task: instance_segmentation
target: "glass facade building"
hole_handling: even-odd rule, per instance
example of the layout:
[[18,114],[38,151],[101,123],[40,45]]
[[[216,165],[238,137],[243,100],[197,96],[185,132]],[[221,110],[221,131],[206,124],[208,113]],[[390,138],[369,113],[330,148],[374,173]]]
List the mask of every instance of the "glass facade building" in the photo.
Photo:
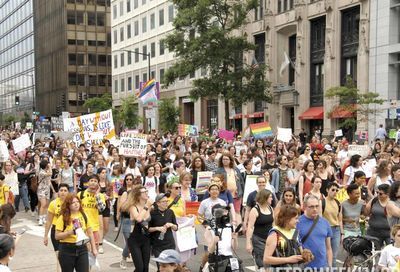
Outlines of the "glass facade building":
[[[34,39],[33,16],[33,0],[0,0],[0,98],[0,114],[11,114],[29,112],[33,110],[35,82],[34,67]],[[15,105],[17,100],[19,100],[19,105]]]

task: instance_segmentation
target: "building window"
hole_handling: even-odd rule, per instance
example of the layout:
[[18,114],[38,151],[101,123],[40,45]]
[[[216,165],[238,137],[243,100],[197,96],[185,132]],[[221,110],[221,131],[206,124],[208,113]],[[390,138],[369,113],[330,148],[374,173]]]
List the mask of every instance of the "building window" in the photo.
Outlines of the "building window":
[[97,55],[95,54],[88,54],[88,65],[95,66],[97,65]]
[[138,0],[134,0],[134,9],[138,8]]
[[120,29],[120,40],[121,42],[124,41],[124,29],[122,26]]
[[85,82],[86,84],[85,76],[84,74],[77,74],[77,85],[82,86],[86,86],[86,85]]
[[88,45],[89,46],[96,46],[97,42],[96,40],[89,40],[87,41]]
[[96,14],[93,12],[87,12],[88,24],[89,25],[95,26],[96,24]]
[[355,84],[357,83],[357,60],[359,41],[359,32],[360,14],[360,10],[359,6],[342,11],[341,40],[341,86],[345,85],[347,78],[351,77]]
[[120,78],[120,86],[121,84],[120,88],[120,92],[124,92],[125,90],[125,81],[123,77],[121,80]]
[[142,0],[142,5],[145,5],[146,4],[146,0]]
[[142,47],[143,59],[143,60],[147,60],[147,45],[145,45]]
[[143,77],[141,78],[143,78],[143,82],[147,82],[147,73],[143,73]]
[[155,15],[153,12],[150,16],[150,29],[154,29],[155,27]]
[[127,13],[131,11],[131,1],[129,0],[127,0]]
[[98,65],[101,66],[107,66],[107,55],[98,55]]
[[[291,62],[292,63],[296,63],[296,34],[289,37],[289,56],[288,56]],[[289,64],[289,85],[294,85],[295,81],[295,67],[292,66],[294,65]]]
[[114,30],[113,34],[114,44],[118,43],[117,42],[117,37],[118,35],[117,30]]
[[77,85],[76,77],[76,73],[68,73],[68,82],[70,86],[74,86]]
[[326,20],[325,16],[323,16],[311,21],[311,37],[310,60],[310,106],[323,106],[324,82],[324,66],[325,44],[325,38]]
[[260,33],[262,34],[256,35],[254,37],[255,44],[256,46],[255,53],[255,57],[258,63],[264,63],[265,61],[265,33]]
[[120,3],[120,16],[123,16],[124,12],[124,3],[122,0]]
[[117,5],[114,5],[113,8],[113,19],[116,19],[117,17]]
[[139,49],[137,48],[135,48],[134,52],[135,50],[135,63],[139,62],[139,56],[138,52],[139,54]]
[[142,20],[142,33],[145,33],[147,30],[147,22],[146,17],[143,17]]
[[76,65],[76,54],[68,54],[68,61],[69,65]]
[[159,10],[159,26],[165,25],[164,24],[164,9],[160,9],[162,10]]
[[173,22],[174,16],[174,6],[172,5],[171,4],[168,8],[168,22]]
[[138,90],[139,88],[140,80],[140,76],[139,75],[135,75],[135,89]]
[[114,92],[117,93],[118,93],[118,80],[114,80]]
[[255,20],[257,21],[262,19],[264,15],[264,1],[266,0],[257,0],[257,7],[255,9]]
[[132,61],[132,53],[133,52],[129,51],[127,53],[127,59],[128,57],[127,64],[130,65],[131,65]]
[[124,53],[121,53],[120,56],[120,67],[123,67],[124,65]]
[[164,82],[164,78],[165,70],[166,69],[162,68],[159,70],[159,79],[162,84]]
[[128,77],[127,82],[128,80],[128,91],[132,91],[132,77]]
[[97,13],[97,26],[105,26],[105,20],[106,22],[105,15],[104,13]]
[[98,85],[102,87],[106,86],[106,77],[107,79],[106,75],[98,75]]
[[217,126],[218,122],[218,101],[217,99],[207,100],[207,117],[208,127],[210,132],[214,130]]
[[277,0],[278,2],[278,13],[282,13],[293,9],[294,7],[294,0]]
[[115,69],[118,68],[118,56],[116,55],[114,55],[114,67]]
[[[255,101],[254,104],[254,112],[260,112],[264,111],[263,105],[263,101]],[[237,110],[236,113],[239,113]],[[241,106],[240,109],[241,111]]]
[[151,45],[151,58],[154,58],[155,56],[155,42],[152,42]]
[[127,27],[127,39],[130,39],[131,37],[131,24],[128,24]]
[[150,79],[155,79],[156,75],[155,77],[155,71],[153,71],[155,70],[151,71],[151,72],[150,76],[151,74]]
[[160,40],[159,47],[159,55],[164,55],[165,49],[165,47],[164,40]]
[[139,23],[140,22],[136,21],[134,23],[134,35],[137,36],[139,35]]
[[97,76],[95,75],[89,75],[89,86],[97,86]]

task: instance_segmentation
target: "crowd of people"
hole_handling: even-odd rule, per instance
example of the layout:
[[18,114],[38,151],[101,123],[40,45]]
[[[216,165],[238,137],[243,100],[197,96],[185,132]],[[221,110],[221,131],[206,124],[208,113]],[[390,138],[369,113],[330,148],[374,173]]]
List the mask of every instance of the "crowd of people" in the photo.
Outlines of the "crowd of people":
[[[148,135],[146,157],[125,157],[119,154],[118,146],[105,139],[101,144],[75,146],[72,142],[59,139],[56,134],[33,143],[32,147],[15,154],[11,141],[25,132],[4,130],[1,137],[8,145],[9,159],[2,163],[0,178],[0,233],[11,234],[11,220],[17,212],[29,212],[46,231],[42,242],[47,246],[50,237],[61,271],[89,272],[89,257],[104,253],[103,240],[110,229],[123,236],[125,244],[120,261],[120,269],[127,269],[126,260],[131,257],[137,272],[147,272],[152,255],[159,271],[185,271],[187,262],[193,254],[203,254],[203,248],[182,249],[177,238],[180,229],[202,223],[193,239],[203,234],[206,242],[204,248],[205,256],[200,268],[211,271],[235,271],[235,265],[225,261],[233,257],[238,244],[238,236],[245,236],[245,249],[253,258],[258,271],[280,267],[307,267],[315,269],[339,266],[338,255],[346,238],[361,235],[367,235],[379,238],[378,248],[383,249],[379,264],[384,269],[393,269],[400,258],[400,238],[400,148],[393,140],[374,140],[367,156],[349,153],[349,143],[345,137],[329,139],[315,136],[308,140],[303,134],[285,143],[272,138],[264,139],[243,138],[239,135],[232,142],[208,134],[197,137],[186,137],[170,133]],[[7,265],[8,259],[14,252],[14,243],[0,235],[7,250],[0,248],[0,266]],[[208,186],[201,191],[198,184],[203,172],[212,172]],[[249,184],[255,176],[257,190],[249,192]],[[238,270],[242,269],[240,259],[244,256],[238,256]],[[189,206],[198,209],[194,215]]]

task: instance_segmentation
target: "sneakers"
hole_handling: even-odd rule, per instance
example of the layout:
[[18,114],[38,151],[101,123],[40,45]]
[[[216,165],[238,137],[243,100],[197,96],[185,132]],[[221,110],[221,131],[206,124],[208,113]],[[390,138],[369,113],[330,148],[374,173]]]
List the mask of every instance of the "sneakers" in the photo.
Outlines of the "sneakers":
[[41,226],[43,226],[44,223],[42,217],[39,217],[39,221],[38,225]]
[[117,227],[115,227],[114,230],[114,232],[118,232],[119,228]]
[[98,253],[100,254],[104,254],[104,250],[102,245],[99,245]]
[[120,268],[124,270],[128,269],[127,268],[126,264],[126,260],[125,259],[121,259],[120,264]]

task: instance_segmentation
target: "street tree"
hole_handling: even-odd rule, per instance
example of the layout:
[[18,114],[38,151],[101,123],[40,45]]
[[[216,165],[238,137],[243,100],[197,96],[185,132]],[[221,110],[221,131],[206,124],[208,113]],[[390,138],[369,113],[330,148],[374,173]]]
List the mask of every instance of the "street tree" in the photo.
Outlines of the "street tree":
[[102,95],[103,96],[90,98],[86,100],[83,106],[87,108],[90,113],[92,113],[104,111],[111,109],[112,109],[114,124],[117,124],[119,121],[119,112],[117,109],[113,109],[112,104],[112,95],[109,93],[105,93]]
[[334,106],[328,113],[329,119],[335,111],[344,112],[348,112],[350,116],[345,118],[340,119],[339,125],[344,128],[351,128],[355,130],[357,126],[357,122],[367,122],[370,115],[378,113],[373,105],[382,105],[385,100],[379,98],[379,94],[377,93],[366,91],[368,92],[361,91],[357,88],[356,84],[351,77],[347,77],[345,85],[331,88],[326,91],[325,97],[330,98],[336,98],[340,104]]
[[225,121],[227,128],[229,121],[229,105],[230,101],[234,106],[239,106],[247,102],[256,101],[265,101],[270,102],[269,83],[265,78],[266,65],[253,60],[251,65],[244,61],[243,55],[256,49],[255,45],[249,42],[246,36],[241,34],[242,28],[246,25],[248,13],[257,7],[257,0],[230,1],[226,0],[171,0],[177,9],[177,14],[173,22],[174,31],[165,38],[165,44],[168,49],[175,54],[177,61],[165,73],[164,78],[165,88],[174,83],[176,79],[192,75],[199,70],[207,71],[204,76],[192,81],[193,87],[190,92],[191,98],[195,100],[202,98],[219,98],[225,101]]
[[143,121],[141,117],[139,115],[139,111],[136,97],[133,95],[127,97],[122,100],[122,104],[119,110],[117,111],[119,112],[118,116],[120,121],[121,121],[125,128],[135,128],[137,127],[139,123]]
[[159,125],[160,129],[164,132],[168,131],[173,132],[177,131],[177,127],[179,123],[179,119],[181,110],[180,107],[175,106],[174,101],[176,100],[173,98],[166,98],[168,99],[164,99],[160,100],[158,107],[159,109]]

